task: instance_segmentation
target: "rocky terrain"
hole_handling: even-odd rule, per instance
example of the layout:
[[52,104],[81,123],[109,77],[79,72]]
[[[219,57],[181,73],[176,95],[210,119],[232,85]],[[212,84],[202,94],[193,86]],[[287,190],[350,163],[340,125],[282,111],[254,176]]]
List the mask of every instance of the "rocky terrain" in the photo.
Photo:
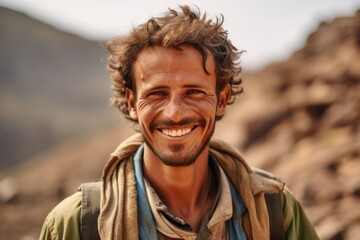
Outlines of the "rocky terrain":
[[108,100],[111,93],[109,79],[105,67],[106,52],[99,42],[89,41],[78,36],[60,31],[51,26],[35,20],[24,14],[0,7],[0,112],[0,169],[11,167],[39,153],[76,136],[80,135],[115,118],[112,110],[108,105]]
[[252,164],[273,172],[284,180],[304,206],[322,239],[359,239],[360,235],[360,76],[360,10],[355,16],[335,19],[331,22],[321,23],[317,30],[309,36],[305,46],[293,54],[291,58],[284,62],[273,64],[262,70],[244,77],[246,93],[232,111],[236,116],[230,121],[234,125],[238,124],[239,139],[235,137],[233,141],[243,152]]
[[[240,149],[251,165],[263,168],[274,173],[283,180],[302,204],[322,240],[352,240],[359,239],[360,231],[360,10],[353,16],[339,17],[330,22],[322,22],[316,31],[309,36],[305,45],[285,61],[272,64],[256,72],[244,72],[242,76],[245,92],[238,98],[236,103],[227,109],[227,114],[217,127],[215,135]],[[109,153],[127,136],[133,133],[130,123],[121,118],[118,123],[68,142],[34,157],[23,164],[2,175],[0,179],[0,239],[37,239],[42,222],[49,211],[57,202],[75,191],[81,182],[90,181],[100,176],[102,167],[108,158]]]

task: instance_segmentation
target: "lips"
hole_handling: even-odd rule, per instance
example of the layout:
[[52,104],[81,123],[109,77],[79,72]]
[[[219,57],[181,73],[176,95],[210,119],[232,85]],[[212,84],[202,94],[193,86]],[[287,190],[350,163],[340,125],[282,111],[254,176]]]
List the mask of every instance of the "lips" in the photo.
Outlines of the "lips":
[[165,135],[171,137],[180,137],[188,134],[195,128],[191,127],[184,127],[186,128],[176,129],[158,129]]
[[150,126],[151,131],[155,131],[156,130],[160,132],[166,136],[174,138],[181,137],[191,133],[196,128],[201,126],[201,127],[205,128],[206,121],[203,119],[198,118],[194,117],[187,117],[178,122],[174,122],[170,120],[166,119],[167,120],[161,119],[157,120],[151,123]]

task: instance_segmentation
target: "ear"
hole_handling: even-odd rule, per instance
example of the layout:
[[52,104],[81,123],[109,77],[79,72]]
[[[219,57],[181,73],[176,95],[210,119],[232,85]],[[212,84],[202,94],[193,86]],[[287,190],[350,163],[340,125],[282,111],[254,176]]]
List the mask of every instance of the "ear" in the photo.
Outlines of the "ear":
[[135,98],[133,90],[126,88],[125,92],[125,96],[127,100],[129,115],[131,120],[137,121],[138,119],[136,108]]
[[231,92],[231,88],[229,84],[228,84],[220,91],[219,95],[218,104],[216,112],[216,117],[220,118],[221,117],[225,114],[225,109],[227,105],[228,100]]

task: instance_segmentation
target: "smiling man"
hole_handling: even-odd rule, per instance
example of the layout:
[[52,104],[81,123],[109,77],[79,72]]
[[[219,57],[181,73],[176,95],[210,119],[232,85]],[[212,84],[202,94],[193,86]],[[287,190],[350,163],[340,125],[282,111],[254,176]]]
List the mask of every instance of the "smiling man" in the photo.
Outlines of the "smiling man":
[[[146,171],[149,167],[149,173],[158,171],[160,166],[175,166],[192,168],[197,159],[204,159],[203,164],[207,163],[208,153],[208,144],[215,128],[215,118],[223,115],[230,91],[228,84],[218,95],[216,89],[216,71],[214,59],[210,53],[205,62],[205,68],[208,72],[203,70],[203,58],[200,52],[190,45],[178,45],[178,49],[153,46],[143,50],[134,65],[135,90],[126,89],[126,95],[130,110],[130,117],[134,120],[138,121],[140,129],[145,141],[144,150],[144,164]],[[159,162],[155,168],[150,169],[155,162]]]
[[238,61],[241,54],[228,40],[226,31],[222,28],[223,18],[210,19],[187,6],[182,6],[179,11],[170,9],[164,16],[153,18],[134,29],[130,34],[108,41],[109,67],[115,92],[114,103],[129,119],[137,123],[140,133],[123,142],[114,152],[104,169],[101,181],[97,184],[84,184],[80,191],[64,200],[50,212],[43,225],[40,239],[223,239],[318,239],[302,208],[280,180],[264,172],[250,168],[237,150],[219,140],[211,139],[217,122],[225,113],[226,106],[235,100],[235,95],[241,93],[240,82],[237,77],[240,72]]

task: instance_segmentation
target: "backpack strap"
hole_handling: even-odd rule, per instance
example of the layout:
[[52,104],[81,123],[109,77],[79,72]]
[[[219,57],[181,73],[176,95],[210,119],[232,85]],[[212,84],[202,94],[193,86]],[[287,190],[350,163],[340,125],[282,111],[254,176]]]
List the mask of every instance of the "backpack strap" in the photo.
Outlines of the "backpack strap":
[[[282,196],[283,192],[281,191],[282,192],[269,193],[265,193],[265,199],[268,211],[270,228],[270,240],[284,240],[285,238],[284,220],[283,211]],[[253,172],[264,177],[280,181],[282,181],[276,177],[276,176],[262,169],[252,167]]]
[[266,193],[265,196],[266,203],[268,211],[270,228],[270,240],[285,240],[284,220],[283,215],[283,210],[281,200],[281,196],[282,192],[277,192],[279,193]]
[[100,198],[101,182],[94,182],[84,183],[80,185],[79,189],[82,193],[81,206],[80,234],[80,240],[101,240],[98,231],[98,226],[97,222],[100,210]]

